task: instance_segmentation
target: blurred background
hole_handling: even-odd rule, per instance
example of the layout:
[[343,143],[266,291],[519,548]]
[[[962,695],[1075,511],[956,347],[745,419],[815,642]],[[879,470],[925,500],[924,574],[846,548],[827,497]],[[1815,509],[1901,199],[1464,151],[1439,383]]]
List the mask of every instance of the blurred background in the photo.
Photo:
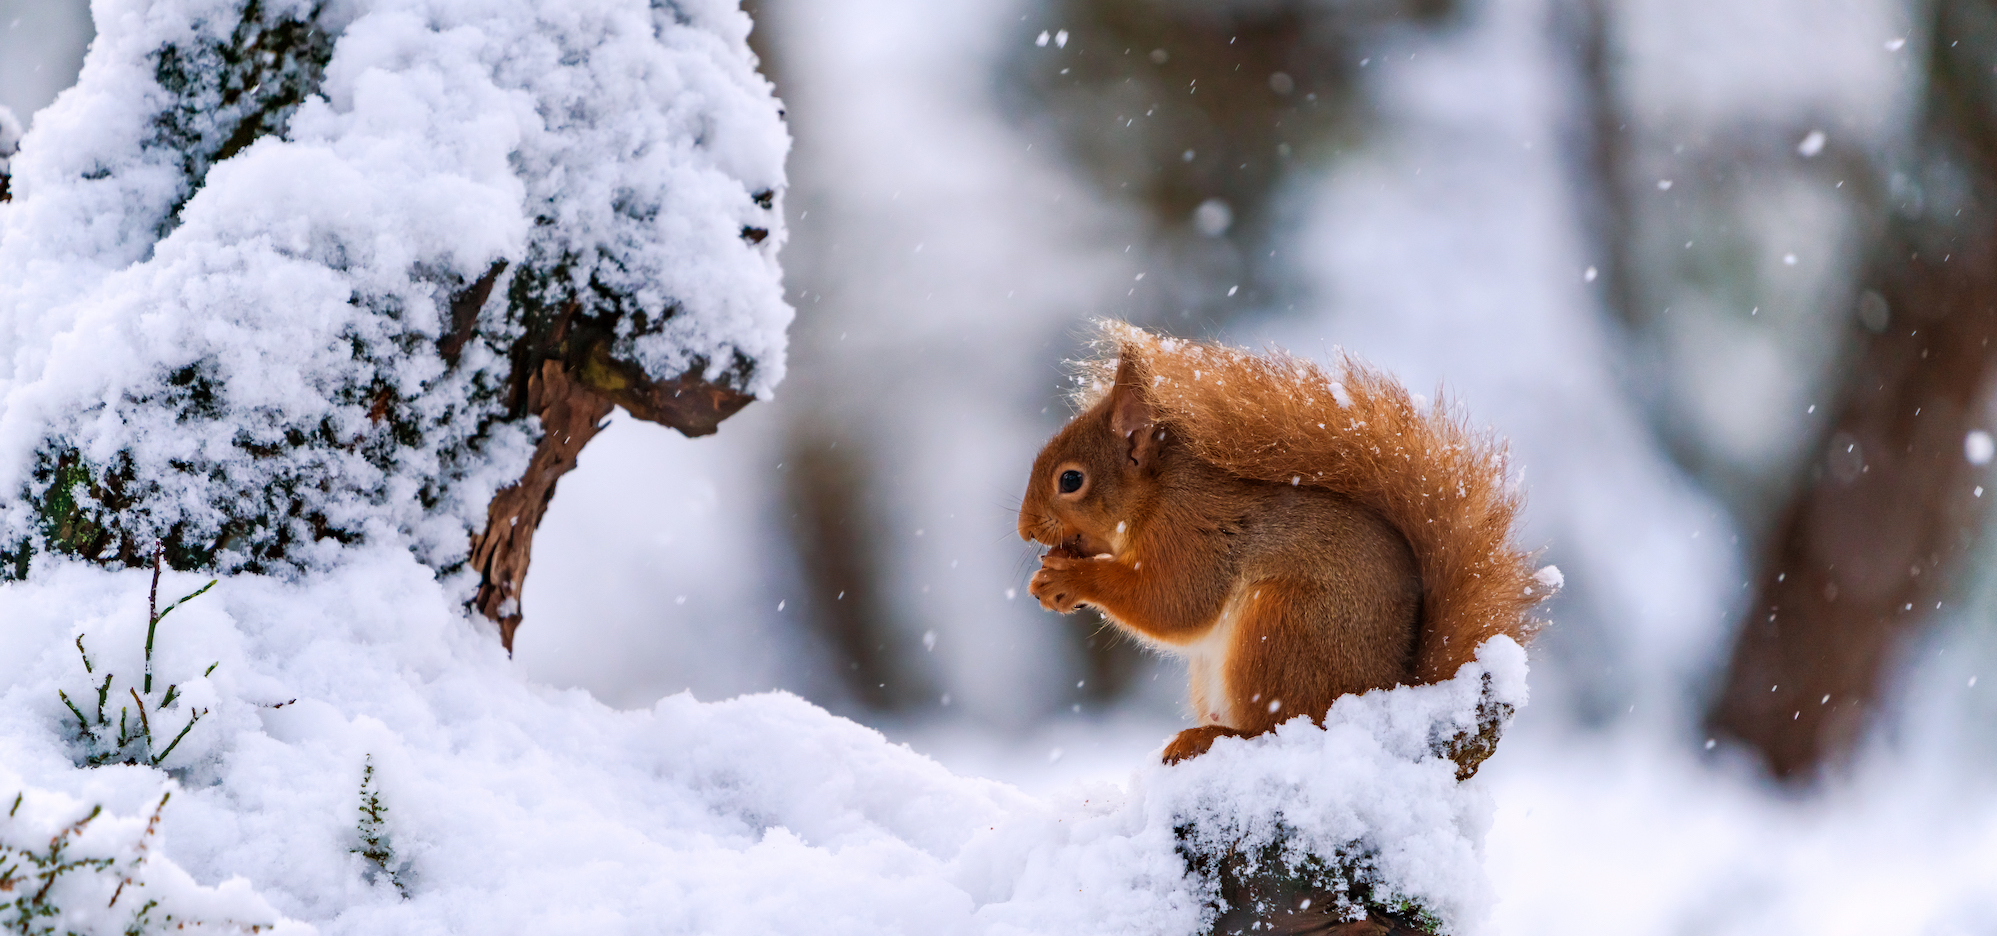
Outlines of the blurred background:
[[[1996,491],[1991,337],[1997,334],[1997,4],[1979,0],[750,0],[756,50],[786,104],[793,134],[785,263],[794,323],[788,381],[704,440],[618,417],[562,482],[539,537],[515,659],[527,676],[633,709],[685,689],[704,699],[783,688],[874,727],[953,767],[1059,796],[1085,782],[1120,781],[1186,721],[1182,667],[1139,651],[1087,614],[1058,618],[1024,596],[1035,557],[1014,535],[1014,512],[1033,453],[1068,416],[1064,378],[1093,316],[1117,316],[1178,334],[1324,357],[1341,345],[1425,392],[1437,387],[1510,440],[1531,499],[1521,540],[1564,569],[1567,584],[1532,655],[1534,701],[1480,776],[1497,802],[1488,847],[1500,932],[1997,932],[1997,566],[1983,528]],[[74,79],[91,26],[76,0],[0,0],[0,101],[24,122]]]

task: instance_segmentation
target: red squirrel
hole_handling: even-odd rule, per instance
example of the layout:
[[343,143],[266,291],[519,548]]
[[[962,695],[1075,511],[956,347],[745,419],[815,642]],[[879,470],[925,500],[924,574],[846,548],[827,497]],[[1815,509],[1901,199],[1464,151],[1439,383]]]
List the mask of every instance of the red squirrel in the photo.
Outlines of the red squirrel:
[[1079,413],[1038,454],[1019,514],[1019,535],[1050,547],[1028,589],[1047,609],[1067,614],[1086,604],[1146,643],[1188,659],[1191,706],[1201,726],[1180,732],[1163,753],[1166,764],[1199,755],[1218,737],[1259,735],[1300,713],[1320,722],[1340,694],[1449,679],[1488,637],[1505,634],[1525,644],[1539,625],[1528,613],[1552,588],[1535,578],[1529,555],[1509,544],[1521,497],[1506,481],[1503,445],[1468,431],[1444,406],[1422,407],[1393,379],[1346,356],[1330,371],[1280,353],[1263,356],[1208,343],[1164,338],[1123,323],[1106,323],[1102,345],[1109,352],[1087,366]]

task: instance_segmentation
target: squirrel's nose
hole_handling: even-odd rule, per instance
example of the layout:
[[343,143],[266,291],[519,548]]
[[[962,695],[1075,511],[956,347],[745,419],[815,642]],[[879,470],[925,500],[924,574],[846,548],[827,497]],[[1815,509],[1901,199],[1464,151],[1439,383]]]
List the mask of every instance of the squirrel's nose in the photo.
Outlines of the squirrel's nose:
[[1018,532],[1021,539],[1030,543],[1036,542],[1051,545],[1054,540],[1042,535],[1055,533],[1058,528],[1054,518],[1034,509],[1029,505],[1022,505],[1018,515]]

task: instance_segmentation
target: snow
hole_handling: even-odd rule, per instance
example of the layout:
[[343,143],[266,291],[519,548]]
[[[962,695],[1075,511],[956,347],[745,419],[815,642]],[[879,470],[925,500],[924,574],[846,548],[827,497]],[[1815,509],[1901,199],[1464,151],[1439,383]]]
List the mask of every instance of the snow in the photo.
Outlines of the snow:
[[1978,429],[1969,431],[1965,436],[1964,445],[1965,458],[1973,465],[1987,465],[1997,453],[1997,441],[1985,430]]
[[[381,0],[324,6],[286,0],[261,5],[264,24],[304,24],[318,37],[247,77],[222,66],[242,4],[228,0],[113,1],[97,5],[98,33],[77,85],[37,115],[13,162],[15,194],[0,221],[0,530],[10,551],[32,534],[33,506],[65,458],[78,457],[101,485],[127,466],[140,480],[119,512],[120,524],[143,542],[177,529],[187,542],[215,545],[218,566],[284,569],[325,564],[337,551],[324,535],[401,539],[440,570],[460,562],[494,488],[518,477],[536,428],[506,412],[507,348],[523,332],[522,301],[613,295],[621,315],[611,351],[661,380],[691,370],[761,395],[781,380],[787,321],[777,262],[787,131],[746,46],[749,19],[730,3],[702,0],[653,5],[635,0]],[[438,351],[450,297],[500,262],[507,266],[459,359]],[[243,120],[285,125],[232,152]],[[231,101],[230,81],[256,84]]]
[[[1479,773],[1497,803],[1485,849],[1496,900],[1487,933],[1986,933],[1997,898],[1990,876],[1997,833],[1990,681],[1966,682],[1991,670],[1989,594],[1956,614],[1900,667],[1889,697],[1912,696],[1881,716],[1866,746],[1807,791],[1778,787],[1700,725],[1710,687],[1724,667],[1748,559],[1722,509],[1672,466],[1627,400],[1630,349],[1586,290],[1592,248],[1579,236],[1568,168],[1558,148],[1519,142],[1556,140],[1574,117],[1565,55],[1543,29],[1552,11],[1546,4],[1472,4],[1460,26],[1375,61],[1400,63],[1397,71],[1368,70],[1368,93],[1384,126],[1311,191],[1294,253],[1321,293],[1316,321],[1257,323],[1231,340],[1312,350],[1328,339],[1363,352],[1413,386],[1438,383],[1511,440],[1514,460],[1530,467],[1527,543],[1546,543],[1568,586],[1549,608],[1554,623],[1533,646],[1534,701]],[[1837,55],[1815,40],[1833,29],[1858,35],[1869,62],[1881,34],[1850,22],[1899,15],[1884,4],[1822,4],[1818,21],[1779,16],[1780,6],[1644,4],[1620,8],[1620,47],[1643,58],[1619,71],[1641,114],[1688,120],[1695,105],[1733,114],[1840,101],[1824,110],[1858,117],[1824,127],[1833,142],[1886,131],[1897,118],[1878,96],[1905,93],[1896,70],[1889,87],[1845,69],[1834,82],[1802,80]],[[1787,394],[1722,383],[1727,407],[1769,406]],[[1740,342],[1688,343],[1708,356]],[[1807,229],[1811,216],[1789,213],[1782,223]],[[1971,564],[1993,569],[1989,546]]]
[[1490,919],[1490,931],[1506,933],[1581,933],[1609,931],[1644,936],[1684,933],[1857,933],[1887,931],[1957,935],[1986,932],[1997,897],[1988,872],[1997,860],[1997,804],[1986,781],[1966,778],[1961,769],[1895,746],[1875,745],[1843,776],[1808,797],[1768,788],[1748,764],[1696,753],[1704,744],[1625,731],[1590,737],[1517,731],[1483,771],[1498,805],[1487,843],[1491,877],[1501,897]]
[[[77,767],[57,689],[82,698],[94,689],[72,646],[82,635],[100,673],[136,674],[143,656],[147,573],[54,561],[0,594],[0,792],[25,790],[33,822],[0,834],[37,834],[101,803],[112,817],[102,836],[124,842],[164,793],[173,793],[151,853],[165,891],[190,901],[216,886],[231,899],[202,912],[260,923],[281,918],[323,932],[759,932],[928,933],[1193,932],[1208,896],[1175,849],[1174,827],[1188,821],[1222,839],[1268,837],[1275,816],[1317,849],[1361,841],[1375,850],[1382,880],[1468,932],[1490,907],[1477,845],[1494,807],[1480,782],[1456,783],[1453,764],[1428,751],[1430,734],[1471,725],[1486,673],[1500,701],[1524,702],[1524,652],[1497,640],[1453,682],[1341,699],[1322,730],[1299,718],[1256,740],[1221,739],[1210,754],[1168,769],[1145,756],[1125,780],[1036,798],[1000,782],[962,777],[866,728],[779,691],[708,703],[681,692],[640,711],[614,711],[579,691],[556,691],[522,680],[483,622],[473,623],[427,568],[393,546],[356,546],[328,569],[289,581],[247,574],[230,576],[162,621],[155,668],[209,713],[162,766]],[[363,765],[371,760],[387,814],[385,828],[410,896],[406,899],[354,854]],[[181,595],[202,580],[168,572],[160,593]]]

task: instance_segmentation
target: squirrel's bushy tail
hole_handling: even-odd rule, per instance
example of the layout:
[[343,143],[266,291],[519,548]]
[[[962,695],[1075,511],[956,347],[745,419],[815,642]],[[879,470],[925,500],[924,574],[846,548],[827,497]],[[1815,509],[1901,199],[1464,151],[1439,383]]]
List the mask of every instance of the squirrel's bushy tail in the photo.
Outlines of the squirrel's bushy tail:
[[1510,538],[1523,498],[1507,478],[1506,447],[1489,433],[1474,433],[1439,400],[1424,408],[1392,377],[1344,354],[1328,369],[1278,351],[1262,355],[1209,343],[1161,337],[1125,323],[1104,322],[1097,360],[1089,363],[1080,395],[1089,403],[1112,386],[1120,359],[1130,361],[1159,422],[1182,436],[1199,456],[1240,477],[1329,488],[1375,510],[1404,534],[1415,555],[1423,586],[1421,621],[1412,674],[1416,684],[1450,679],[1486,639],[1503,633],[1524,645],[1540,625],[1529,610],[1559,586],[1557,573],[1536,577],[1531,555],[1514,547]]

